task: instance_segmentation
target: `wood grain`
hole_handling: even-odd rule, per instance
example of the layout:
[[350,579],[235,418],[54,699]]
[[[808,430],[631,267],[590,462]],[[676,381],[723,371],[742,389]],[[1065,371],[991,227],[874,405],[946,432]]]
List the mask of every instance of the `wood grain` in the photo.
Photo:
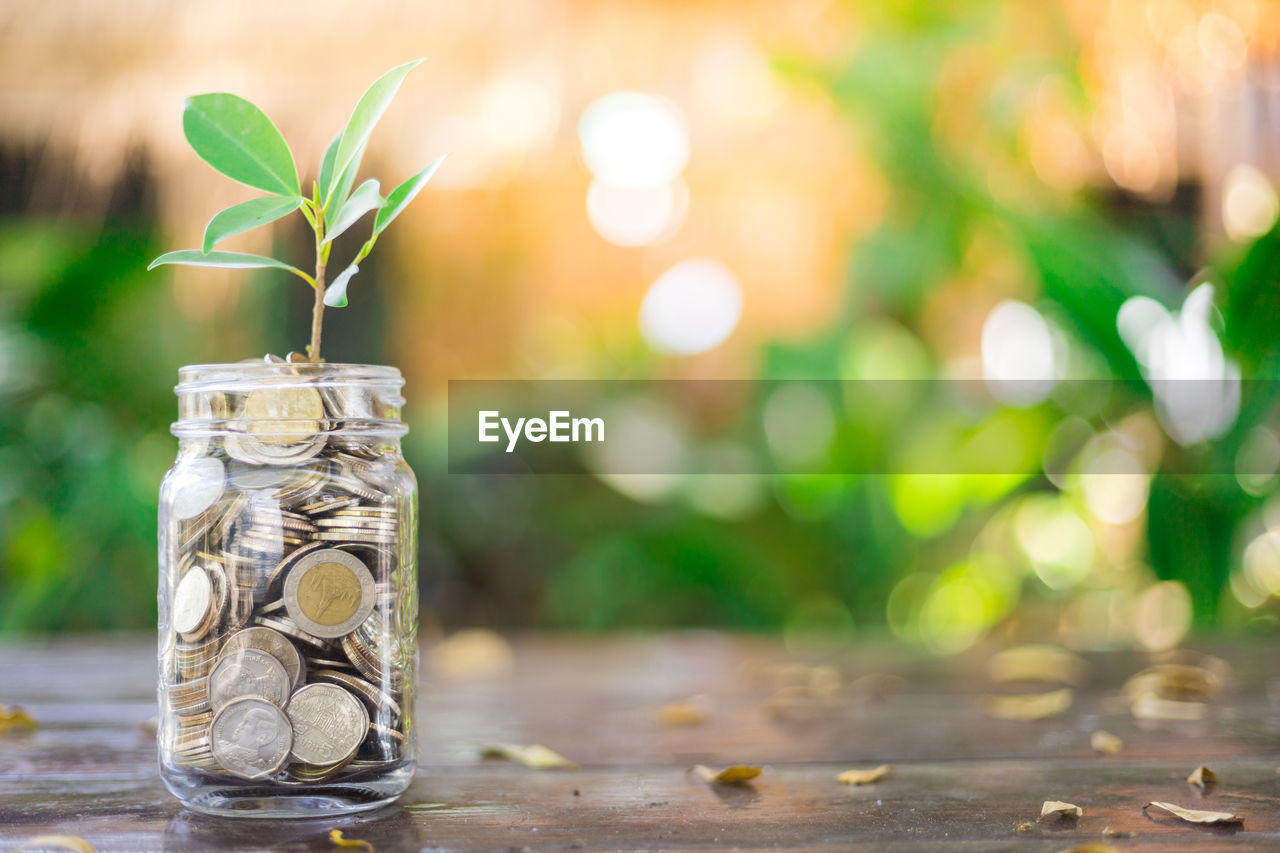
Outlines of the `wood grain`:
[[[1210,650],[1232,662],[1234,677],[1205,720],[1194,723],[1135,722],[1116,694],[1125,677],[1146,664],[1142,656],[1124,653],[1089,655],[1090,674],[1066,715],[1034,722],[1000,721],[981,712],[983,651],[945,661],[912,655],[896,645],[866,644],[821,656],[841,677],[829,707],[797,706],[781,718],[766,711],[768,697],[788,676],[782,665],[819,660],[790,656],[774,638],[693,632],[652,636],[526,636],[515,639],[515,668],[505,676],[443,680],[426,670],[421,688],[422,768],[400,805],[371,815],[328,820],[254,822],[201,817],[184,811],[159,784],[149,720],[154,716],[154,647],[148,642],[91,638],[45,646],[0,646],[0,702],[23,704],[41,723],[35,732],[0,737],[0,850],[42,833],[79,834],[102,850],[326,849],[329,829],[371,841],[379,851],[455,848],[643,849],[722,846],[860,850],[930,849],[1056,851],[1093,839],[1129,849],[1263,850],[1280,848],[1280,725],[1274,643],[1219,644]],[[496,743],[543,743],[582,765],[578,771],[539,771],[478,757],[479,746]],[[1197,827],[1142,814],[1151,799],[1241,813],[1243,828]],[[694,765],[765,764],[765,772],[750,786],[711,787],[685,772]],[[703,726],[664,727],[654,717],[659,706],[695,696],[710,710]],[[881,702],[848,685],[872,672],[902,677],[902,692]],[[1072,826],[1034,824],[1043,800],[1078,803],[1085,815]],[[835,781],[840,770],[892,763],[893,775],[878,784],[854,787]],[[1120,756],[1096,756],[1088,741],[1098,727],[1125,740]],[[1218,773],[1219,782],[1206,795],[1186,785],[1186,775],[1202,762]],[[1101,837],[1105,827],[1137,835],[1118,841]]]

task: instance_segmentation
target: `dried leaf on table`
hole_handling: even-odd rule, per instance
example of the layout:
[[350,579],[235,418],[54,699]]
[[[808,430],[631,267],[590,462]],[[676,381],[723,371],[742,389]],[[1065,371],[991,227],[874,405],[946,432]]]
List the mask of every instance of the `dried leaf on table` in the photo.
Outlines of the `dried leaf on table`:
[[579,765],[544,746],[536,744],[527,746],[503,744],[481,749],[481,758],[501,758],[520,763],[533,769],[578,769]]
[[1144,812],[1152,806],[1159,808],[1187,822],[1202,824],[1227,824],[1242,823],[1244,818],[1233,813],[1190,809],[1171,803],[1154,801],[1146,804],[1143,808]]
[[514,668],[514,652],[507,640],[494,632],[484,629],[463,629],[438,643],[427,652],[430,667],[439,676],[451,679],[497,677],[508,673]]
[[851,697],[862,702],[882,702],[887,701],[902,691],[906,685],[906,680],[900,676],[882,673],[870,673],[854,679],[848,686],[848,691]]
[[1152,693],[1162,699],[1181,700],[1208,700],[1217,695],[1222,688],[1226,677],[1225,669],[1211,669],[1197,665],[1167,663],[1156,665],[1143,670],[1128,679],[1122,690],[1133,701],[1145,693]]
[[769,717],[782,721],[802,722],[815,720],[837,709],[840,703],[835,693],[816,690],[810,686],[788,686],[778,690],[765,701],[764,710]]
[[1131,704],[1131,713],[1135,719],[1150,720],[1195,721],[1203,719],[1207,713],[1208,706],[1204,702],[1163,699],[1152,692],[1139,695]]
[[0,735],[21,731],[28,731],[36,728],[36,721],[24,709],[19,706],[0,705]]
[[1071,706],[1073,699],[1073,692],[1069,687],[1043,693],[1004,695],[988,695],[984,700],[986,711],[990,716],[1001,719],[1025,721],[1038,720],[1063,713]]
[[1204,790],[1211,786],[1216,780],[1216,774],[1206,766],[1200,764],[1187,778],[1187,782]]
[[375,849],[371,842],[363,840],[345,838],[341,830],[330,830],[330,840],[333,845],[345,848],[359,848],[372,853]]
[[986,663],[987,676],[992,682],[1002,683],[1016,681],[1042,681],[1078,685],[1082,682],[1087,670],[1087,664],[1081,657],[1065,649],[1050,644],[1031,644],[1012,648],[993,654]]
[[1093,750],[1101,754],[1108,755],[1114,755],[1120,753],[1123,748],[1123,741],[1118,737],[1110,733],[1103,730],[1098,730],[1091,733],[1090,743]]
[[698,726],[707,722],[708,716],[706,709],[701,705],[692,701],[683,701],[668,704],[658,708],[655,714],[657,722],[661,725],[670,727]]
[[860,785],[876,783],[888,777],[893,770],[887,763],[871,769],[853,769],[842,772],[837,777],[837,781],[850,785]]
[[1082,807],[1062,801],[1044,801],[1039,820],[1075,820],[1081,817],[1083,813]]
[[96,853],[96,848],[86,840],[78,836],[64,835],[43,835],[29,838],[16,848],[16,851],[54,849],[62,849],[72,851],[76,853]]
[[759,776],[762,772],[763,767],[744,765],[732,765],[718,772],[704,765],[694,765],[690,770],[705,782],[712,784],[743,784]]

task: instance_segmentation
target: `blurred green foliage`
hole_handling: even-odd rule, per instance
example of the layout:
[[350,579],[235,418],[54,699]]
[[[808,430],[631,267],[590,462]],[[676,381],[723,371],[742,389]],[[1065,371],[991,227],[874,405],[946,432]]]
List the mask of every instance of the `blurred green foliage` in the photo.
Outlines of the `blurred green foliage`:
[[[786,476],[734,479],[729,492],[745,509],[730,513],[708,512],[707,483],[685,482],[656,500],[635,501],[592,476],[448,476],[438,473],[437,432],[419,410],[406,450],[422,481],[423,606],[444,623],[583,628],[705,625],[838,631],[884,625],[942,651],[957,648],[1021,608],[1056,607],[1107,582],[1074,577],[1054,587],[1052,572],[1033,571],[1025,554],[982,544],[1015,504],[1049,516],[1080,501],[1043,476]],[[828,328],[807,339],[773,342],[759,354],[758,375],[765,379],[937,376],[941,357],[925,343],[931,307],[955,281],[984,280],[986,255],[1012,263],[1024,294],[1067,335],[1076,375],[1120,378],[1097,422],[1151,409],[1150,394],[1115,324],[1123,300],[1145,294],[1173,309],[1183,298],[1198,227],[1195,207],[1137,208],[1112,194],[1051,190],[1034,174],[1020,142],[1018,105],[1046,75],[1055,78],[1083,116],[1090,108],[1076,73],[1077,46],[1050,6],[1036,7],[1037,34],[1026,38],[1004,0],[859,4],[863,19],[856,46],[844,60],[823,68],[779,58],[790,84],[822,92],[838,107],[890,188],[882,224],[852,244],[843,310]],[[157,244],[146,206],[134,218],[114,216],[102,230],[13,215],[0,225],[0,632],[149,627],[154,617],[155,488],[176,447],[168,434],[176,366],[211,357],[216,342],[173,310],[171,291],[141,271]],[[1240,554],[1240,529],[1268,497],[1225,477],[1154,473],[1139,554],[1151,576],[1185,583],[1202,625],[1224,619],[1220,598]],[[1212,261],[1225,346],[1248,377],[1274,377],[1280,364],[1280,229]],[[867,447],[950,446],[1006,414],[991,413],[973,423],[908,424],[888,406],[839,423]],[[1274,382],[1251,386],[1234,429],[1211,446],[1186,449],[1166,470],[1194,468],[1199,457],[1226,471],[1253,429],[1272,415]],[[384,307],[373,297],[333,331],[331,360],[371,358]],[[1061,410],[1041,406],[1008,423],[1039,453],[1064,419]],[[297,333],[306,312],[266,290],[248,298],[260,323],[286,316]],[[986,70],[962,93],[954,78],[958,61]],[[242,340],[254,351],[275,342],[250,323]]]

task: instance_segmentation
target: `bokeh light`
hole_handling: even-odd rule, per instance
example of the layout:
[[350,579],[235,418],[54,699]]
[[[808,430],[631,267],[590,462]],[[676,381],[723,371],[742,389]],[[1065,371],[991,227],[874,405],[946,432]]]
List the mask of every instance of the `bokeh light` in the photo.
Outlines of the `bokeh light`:
[[588,217],[593,227],[607,241],[615,245],[626,247],[640,246],[660,242],[673,236],[683,223],[688,211],[689,197],[687,185],[678,178],[664,184],[638,187],[613,185],[597,179],[589,186],[586,204]]
[[1273,185],[1260,170],[1250,164],[1237,164],[1227,175],[1222,200],[1222,222],[1228,237],[1238,242],[1244,242],[1257,238],[1270,230],[1280,213],[1280,200]]
[[1040,313],[1025,303],[1014,300],[1006,300],[997,305],[987,317],[982,327],[981,344],[983,377],[995,399],[1015,405],[1032,405],[1044,399],[1052,389],[1061,372],[1055,358],[1055,343],[1048,324]]
[[708,259],[695,259],[681,262],[664,273],[651,285],[642,302],[639,315],[640,330],[645,340],[658,352],[673,355],[694,355],[717,347],[734,331],[742,311],[742,292],[738,281],[722,263]]
[[681,173],[690,156],[690,143],[684,117],[675,105],[658,96],[636,92],[617,92],[598,99],[585,110],[579,122],[578,129],[584,163],[597,179],[616,187],[649,187],[666,185]]

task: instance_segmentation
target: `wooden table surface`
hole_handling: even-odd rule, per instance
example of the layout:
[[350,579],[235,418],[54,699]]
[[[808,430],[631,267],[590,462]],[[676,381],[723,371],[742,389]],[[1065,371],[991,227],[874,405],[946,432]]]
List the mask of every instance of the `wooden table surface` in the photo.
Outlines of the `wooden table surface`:
[[[788,654],[779,639],[694,632],[649,636],[523,636],[513,640],[514,663],[505,674],[444,677],[425,653],[420,698],[421,768],[399,805],[366,815],[327,820],[252,821],[203,817],[183,810],[161,786],[154,763],[154,647],[149,641],[84,638],[45,645],[0,645],[0,703],[20,703],[39,721],[35,731],[0,736],[0,850],[51,832],[84,837],[99,850],[328,849],[327,833],[336,827],[384,852],[428,848],[702,848],[718,846],[902,851],[922,849],[1056,851],[1092,841],[1127,849],[1280,849],[1280,681],[1275,664],[1280,644],[1257,641],[1205,647],[1231,663],[1233,676],[1202,722],[1135,721],[1117,694],[1124,679],[1148,661],[1131,652],[1086,655],[1090,671],[1068,712],[1032,723],[993,719],[982,710],[984,651],[944,661],[911,654],[891,644],[867,644],[825,655],[832,668],[816,671],[789,664],[814,661]],[[478,757],[479,746],[498,743],[543,744],[580,763],[581,770],[540,770]],[[1141,807],[1152,800],[1241,813],[1243,827],[1202,827],[1145,815]],[[686,772],[694,765],[764,764],[754,785],[710,786]],[[710,710],[707,723],[687,727],[663,725],[655,716],[658,707],[694,696]],[[1035,823],[1044,800],[1066,800],[1085,810],[1079,822],[1059,827]],[[835,781],[840,770],[891,763],[892,776],[874,785],[850,786]],[[1201,762],[1217,772],[1220,783],[1206,796],[1188,786],[1185,776]],[[1121,755],[1094,754],[1089,734],[1100,727],[1124,739]],[[822,683],[821,700],[786,685]],[[1106,827],[1132,838],[1103,838]],[[876,698],[892,685],[901,689],[891,698]]]

